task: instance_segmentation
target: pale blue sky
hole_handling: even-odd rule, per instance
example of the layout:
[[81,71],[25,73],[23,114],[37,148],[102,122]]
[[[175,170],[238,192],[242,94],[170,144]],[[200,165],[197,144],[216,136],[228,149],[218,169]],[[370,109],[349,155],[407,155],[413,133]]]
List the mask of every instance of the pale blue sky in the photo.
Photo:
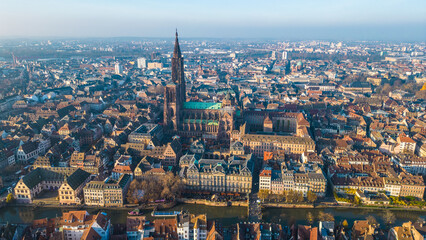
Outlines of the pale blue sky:
[[150,37],[172,37],[176,26],[183,37],[221,37],[302,39],[383,40],[426,40],[426,0],[257,0],[216,0],[212,1],[206,0],[0,0],[0,37],[108,37],[127,36]]

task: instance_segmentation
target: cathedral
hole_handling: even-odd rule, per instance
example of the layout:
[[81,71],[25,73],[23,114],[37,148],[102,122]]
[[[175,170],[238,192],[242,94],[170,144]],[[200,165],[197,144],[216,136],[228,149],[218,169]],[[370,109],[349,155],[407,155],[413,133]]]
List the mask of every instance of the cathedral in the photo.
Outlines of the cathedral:
[[181,137],[188,138],[201,138],[207,142],[224,142],[229,143],[230,135],[235,126],[235,122],[236,114],[240,112],[236,110],[234,99],[228,94],[222,102],[194,102],[186,101],[186,91],[184,71],[184,60],[181,53],[178,38],[178,34],[176,33],[175,45],[171,62],[171,67],[172,71],[171,82],[166,85],[164,96],[164,127],[167,133],[173,135],[175,134]]

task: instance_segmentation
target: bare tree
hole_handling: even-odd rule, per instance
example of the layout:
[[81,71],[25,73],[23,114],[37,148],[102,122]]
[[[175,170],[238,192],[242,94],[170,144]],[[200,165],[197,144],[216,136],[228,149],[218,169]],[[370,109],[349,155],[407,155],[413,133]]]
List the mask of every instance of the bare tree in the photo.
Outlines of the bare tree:
[[308,191],[307,194],[307,199],[309,203],[313,203],[317,200],[317,196],[314,192],[310,191]]
[[389,225],[393,224],[395,222],[396,218],[395,215],[390,211],[388,210],[383,213],[383,219],[386,224]]
[[[179,196],[182,188],[182,183],[180,178],[176,176],[172,173],[168,173],[165,175],[160,177],[156,176],[146,176],[141,180],[136,180],[132,181],[128,191],[127,198],[128,202],[133,203],[137,203],[153,201],[161,199],[172,200]],[[140,196],[140,192],[143,192],[142,196]]]
[[321,221],[334,221],[334,216],[330,213],[326,213],[322,211],[318,213],[318,219]]

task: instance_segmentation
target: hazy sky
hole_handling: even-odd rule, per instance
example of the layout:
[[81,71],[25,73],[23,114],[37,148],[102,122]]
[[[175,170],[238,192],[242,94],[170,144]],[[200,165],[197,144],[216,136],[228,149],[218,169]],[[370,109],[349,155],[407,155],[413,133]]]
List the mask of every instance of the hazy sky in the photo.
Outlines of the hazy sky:
[[173,31],[177,27],[182,37],[205,37],[307,39],[377,40],[407,40],[426,41],[426,0],[257,0],[0,0],[0,37],[110,37],[127,36],[150,37],[173,37]]

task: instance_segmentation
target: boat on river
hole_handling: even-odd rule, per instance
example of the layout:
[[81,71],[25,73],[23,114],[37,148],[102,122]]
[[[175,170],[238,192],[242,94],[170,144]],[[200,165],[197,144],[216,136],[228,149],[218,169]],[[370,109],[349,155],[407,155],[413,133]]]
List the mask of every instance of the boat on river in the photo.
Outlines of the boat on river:
[[155,209],[154,209],[151,214],[151,216],[156,217],[173,217],[178,215],[182,213],[182,211],[158,211]]

